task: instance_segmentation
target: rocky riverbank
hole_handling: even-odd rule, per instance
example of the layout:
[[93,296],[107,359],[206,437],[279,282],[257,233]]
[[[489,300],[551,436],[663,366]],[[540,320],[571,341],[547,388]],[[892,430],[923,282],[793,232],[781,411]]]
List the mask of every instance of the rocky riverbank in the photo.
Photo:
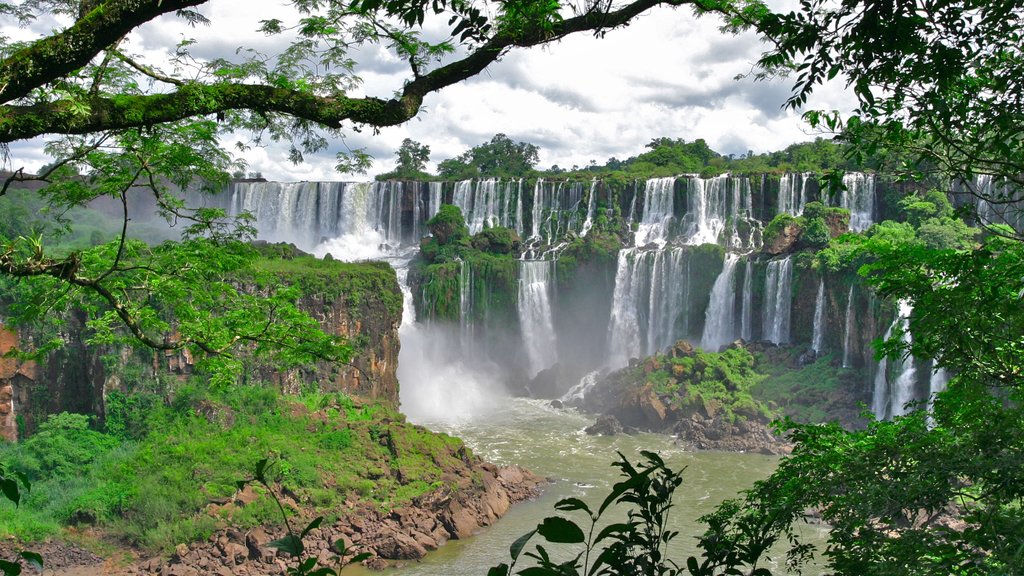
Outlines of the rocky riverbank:
[[[372,568],[382,568],[408,561],[418,560],[450,540],[463,539],[494,523],[516,503],[535,497],[546,480],[519,467],[501,467],[475,459],[472,465],[453,473],[448,479],[453,483],[417,498],[403,506],[385,509],[372,502],[350,501],[339,519],[309,533],[304,540],[305,550],[323,566],[335,566],[336,557],[330,546],[339,540],[357,553],[368,552],[373,556],[362,564]],[[172,555],[139,559],[126,565],[116,557],[136,557],[135,551],[120,551],[111,558],[104,558],[75,544],[55,540],[26,547],[43,555],[46,566],[45,574],[74,574],[78,576],[114,575],[119,576],[159,575],[164,576],[251,576],[286,573],[288,567],[296,565],[294,559],[268,544],[286,535],[284,528],[259,526],[249,529],[230,527],[219,530],[206,540],[178,545]],[[210,506],[206,512],[213,515],[228,507],[245,507],[264,497],[247,487],[226,504]],[[312,518],[312,514],[286,493],[280,497],[284,506],[297,514],[291,519],[293,526],[305,526]],[[0,557],[12,559],[20,548],[8,544],[0,548]],[[38,574],[38,570],[27,568],[25,574]]]

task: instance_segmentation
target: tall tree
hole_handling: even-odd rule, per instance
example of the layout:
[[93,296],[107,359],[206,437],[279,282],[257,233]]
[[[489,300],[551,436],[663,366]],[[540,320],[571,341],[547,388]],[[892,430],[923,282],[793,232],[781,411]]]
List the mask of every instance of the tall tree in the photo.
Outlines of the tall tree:
[[429,159],[430,151],[430,147],[405,137],[400,147],[396,152],[397,160],[397,165],[395,171],[400,174],[405,174],[416,175],[423,172]]

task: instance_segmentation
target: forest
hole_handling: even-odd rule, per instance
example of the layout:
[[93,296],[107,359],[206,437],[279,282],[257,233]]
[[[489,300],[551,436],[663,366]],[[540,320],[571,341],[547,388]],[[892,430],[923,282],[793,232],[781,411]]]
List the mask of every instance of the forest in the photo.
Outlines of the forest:
[[[0,0],[0,135],[4,156],[0,202],[0,513],[0,570],[143,574],[357,574],[368,568],[411,574],[1024,574],[1024,414],[1021,402],[1024,349],[1024,222],[1020,208],[1024,152],[1019,101],[1024,10],[1013,1],[805,1],[788,11],[758,0],[636,0],[629,2],[348,0],[288,2],[288,20],[267,16],[256,33],[286,47],[273,57],[243,45],[234,58],[211,58],[185,38],[165,61],[146,54],[133,35],[169,18],[220,29],[205,0]],[[425,113],[425,98],[479,75],[511,54],[576,35],[605,35],[667,5],[720,23],[722,34],[755,33],[765,49],[748,75],[791,86],[786,102],[820,137],[769,153],[721,154],[696,134],[651,134],[643,150],[583,166],[541,168],[542,146],[500,133],[430,167],[432,143],[406,138],[395,152],[395,168],[368,181],[267,182],[244,160],[254,147],[282,145],[296,167],[329,151],[341,175],[372,166],[367,150],[339,147],[346,135],[403,124]],[[401,88],[381,98],[360,87],[358,54],[383,49],[409,69]],[[857,108],[841,112],[805,107],[833,81],[844,83]],[[45,147],[46,165],[28,170],[27,145]]]

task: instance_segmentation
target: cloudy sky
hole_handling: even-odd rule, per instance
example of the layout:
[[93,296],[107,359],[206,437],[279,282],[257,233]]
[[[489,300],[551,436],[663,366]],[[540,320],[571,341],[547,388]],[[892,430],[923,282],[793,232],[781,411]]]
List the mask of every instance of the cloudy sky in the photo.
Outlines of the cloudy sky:
[[[724,153],[765,152],[814,137],[797,113],[781,108],[789,89],[789,81],[759,82],[735,77],[749,72],[763,47],[753,34],[723,35],[715,18],[695,18],[689,9],[658,8],[642,15],[629,27],[609,32],[603,39],[581,34],[544,47],[514,50],[477,77],[427,96],[419,116],[402,126],[351,134],[345,142],[332,142],[328,151],[297,166],[288,161],[284,149],[277,146],[255,149],[246,155],[251,170],[275,180],[351,179],[334,171],[334,154],[345,147],[364,147],[377,159],[370,174],[392,169],[395,151],[406,136],[430,146],[432,166],[500,133],[540,146],[540,167],[556,164],[563,168],[636,155],[653,138],[664,136],[689,140],[705,138],[714,150]],[[212,1],[200,9],[212,22],[211,27],[189,28],[180,19],[166,17],[147,25],[130,37],[132,50],[157,63],[182,38],[196,38],[195,55],[232,57],[237,47],[249,45],[271,55],[282,48],[281,42],[254,32],[261,18],[295,19],[282,0]],[[383,49],[371,48],[357,54],[363,93],[385,98],[401,88],[409,67]],[[851,109],[851,96],[838,84],[820,90],[810,108]],[[15,166],[33,167],[46,161],[38,140],[12,145]],[[26,39],[34,32],[60,25],[52,20],[39,20],[31,30],[14,31],[4,25],[4,33]]]

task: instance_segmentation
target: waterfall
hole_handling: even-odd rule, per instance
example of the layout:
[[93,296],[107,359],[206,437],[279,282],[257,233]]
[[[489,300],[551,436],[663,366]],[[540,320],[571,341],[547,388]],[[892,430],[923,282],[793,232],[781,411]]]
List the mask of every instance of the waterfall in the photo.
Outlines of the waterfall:
[[[619,250],[613,299],[608,331],[608,367],[617,368],[625,365],[630,358],[652,354],[669,346],[685,334],[685,315],[689,294],[688,260],[684,249],[679,248],[651,251],[642,251],[634,248]],[[679,328],[680,316],[684,318],[682,332]]]
[[640,353],[640,333],[639,318],[637,313],[638,287],[639,283],[633,273],[633,265],[638,254],[636,249],[621,249],[618,254],[616,273],[608,334],[608,368],[617,368],[625,366],[630,358],[638,357]]
[[810,174],[792,173],[786,173],[780,177],[779,192],[777,202],[777,214],[786,213],[796,216],[800,216],[807,201],[807,186],[810,179]]
[[752,261],[748,256],[745,266],[742,298],[741,319],[741,337],[744,341],[748,342],[752,340],[752,315],[753,311],[752,300],[753,293],[752,286],[753,277]]
[[819,356],[823,348],[825,333],[825,315],[824,311],[825,305],[825,295],[823,278],[819,282],[816,300],[813,324],[812,349]]
[[253,182],[233,184],[231,191],[230,212],[234,216],[246,211],[255,216],[258,238],[272,242],[291,242],[301,249],[320,254],[330,252],[345,260],[369,259],[395,253],[402,245],[412,239],[405,237],[402,225],[401,212],[402,182],[347,183],[289,183]]
[[701,340],[702,346],[706,351],[716,352],[724,345],[730,343],[734,339],[735,331],[734,313],[735,305],[735,268],[739,259],[738,255],[729,253],[726,257],[723,268],[716,280],[711,291],[709,306],[706,311],[704,332]]
[[[914,400],[914,395],[916,380],[916,370],[914,358],[909,353],[901,358],[897,370],[898,375],[892,390],[893,399],[891,406],[893,416],[907,414],[906,404]],[[911,304],[901,299],[898,303],[898,319],[903,329],[903,341],[908,348],[912,343],[912,337],[909,327],[909,321],[912,310]]]
[[440,209],[442,200],[443,182],[430,182],[428,191],[429,197],[429,203],[427,219],[433,218]]
[[[902,415],[907,413],[905,405],[915,399],[916,370],[914,358],[907,353],[891,366],[895,379],[890,385],[889,376],[890,367],[888,359],[884,358],[879,362],[874,383],[872,410],[875,416],[879,420]],[[912,342],[912,338],[909,328],[909,319],[913,309],[907,300],[898,300],[897,305],[897,315],[885,333],[884,340],[889,340],[897,330],[901,331],[903,342],[909,347]]]
[[766,275],[763,338],[776,344],[784,344],[789,342],[792,291],[791,287],[792,277],[792,258],[788,257],[769,262]]
[[840,194],[840,207],[848,209],[850,213],[850,230],[856,232],[864,231],[874,223],[875,185],[875,175],[856,172],[850,172],[843,175],[844,190]]
[[643,215],[634,237],[634,246],[641,247],[653,243],[663,247],[667,241],[668,229],[674,214],[674,188],[675,178],[668,178],[655,178],[647,180],[644,193],[644,200]]
[[842,367],[847,368],[851,367],[851,353],[852,341],[851,336],[853,332],[853,304],[854,288],[851,284],[848,294],[848,298],[845,319],[845,327],[843,343],[843,354]]
[[560,399],[563,404],[568,405],[584,400],[586,395],[597,383],[601,373],[598,369],[588,373],[581,378],[580,381],[564,394]]
[[728,215],[728,187],[729,179],[728,175],[724,175],[708,179],[696,177],[690,177],[686,178],[687,192],[687,210],[684,220],[684,240],[686,244],[696,245],[708,243],[716,244],[725,228]]
[[523,220],[523,200],[522,179],[518,179],[516,187],[516,196],[515,219],[515,229],[518,235],[522,238],[525,232]]
[[532,378],[540,371],[557,363],[557,343],[553,324],[549,285],[554,262],[541,260],[521,260],[519,266],[518,314],[522,337],[530,365],[528,375]]
[[652,354],[668,347],[684,334],[677,330],[677,320],[684,312],[688,300],[689,274],[689,267],[684,265],[685,252],[681,249],[675,248],[645,253],[639,259],[641,265],[650,268],[650,283],[647,293],[649,303],[648,308],[645,354]]
[[593,221],[596,207],[596,197],[597,179],[594,178],[591,184],[588,198],[587,215],[582,227],[580,234],[581,237],[585,237],[589,232],[593,225]]
[[534,202],[532,210],[532,228],[530,239],[542,241],[546,244],[553,244],[570,232],[580,233],[580,224],[579,206],[582,201],[583,193],[583,184],[578,182],[568,183],[559,182],[555,183],[547,183],[542,179],[537,179],[534,190]]
[[473,303],[473,276],[471,266],[465,261],[458,259],[460,266],[460,292],[459,296],[460,312],[459,316],[460,338],[463,352],[472,355],[472,351],[475,347],[474,336],[474,324],[472,319]]

